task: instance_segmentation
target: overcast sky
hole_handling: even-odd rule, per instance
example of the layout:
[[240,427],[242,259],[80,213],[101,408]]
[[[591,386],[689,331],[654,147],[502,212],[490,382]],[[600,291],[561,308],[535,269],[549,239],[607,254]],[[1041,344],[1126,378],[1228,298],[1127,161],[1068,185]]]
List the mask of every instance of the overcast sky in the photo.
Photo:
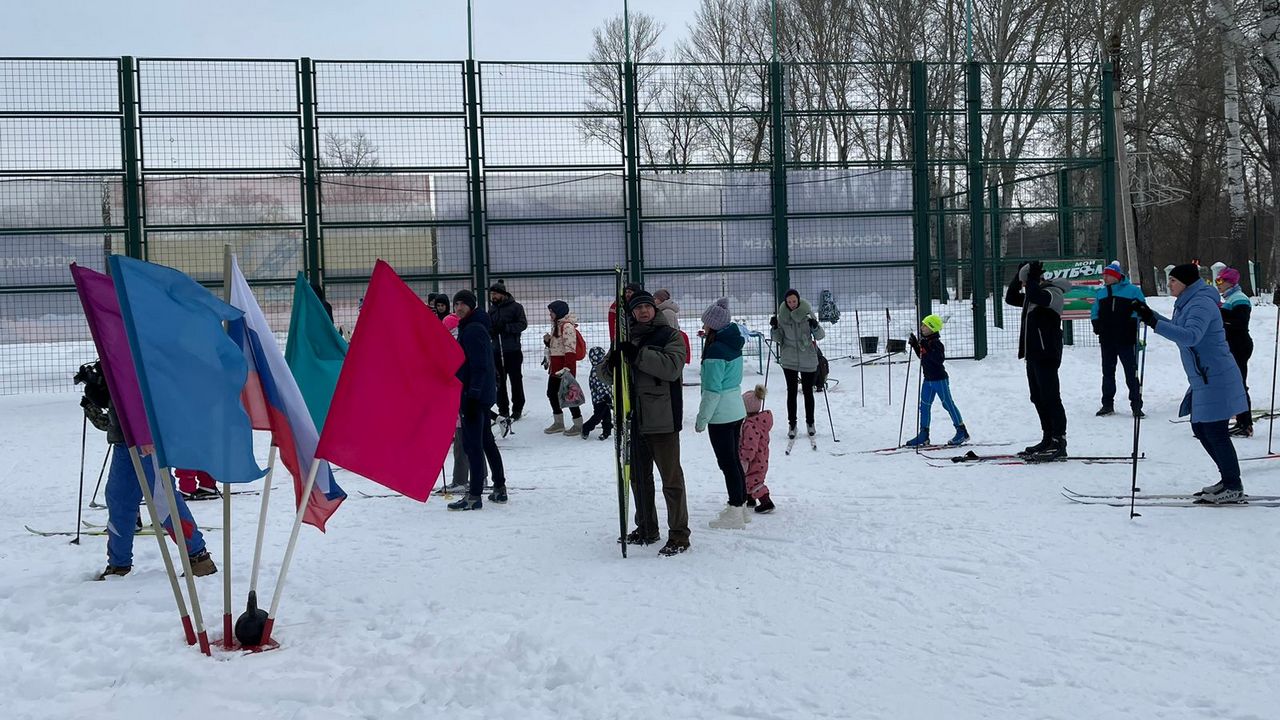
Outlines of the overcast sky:
[[[465,59],[467,51],[466,0],[122,0],[16,0],[7,3],[0,19],[0,53],[11,56],[143,56],[291,58],[305,56],[321,59]],[[622,0],[475,0],[475,57],[484,60],[585,60],[590,49],[592,28],[622,10]],[[667,25],[667,42],[682,34],[697,7],[697,0],[630,0],[631,11],[651,13]]]

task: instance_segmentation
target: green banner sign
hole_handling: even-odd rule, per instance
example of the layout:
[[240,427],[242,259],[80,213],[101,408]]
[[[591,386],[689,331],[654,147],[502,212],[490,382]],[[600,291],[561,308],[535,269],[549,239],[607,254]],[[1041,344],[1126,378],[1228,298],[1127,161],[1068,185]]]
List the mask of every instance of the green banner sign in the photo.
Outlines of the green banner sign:
[[1072,260],[1047,260],[1043,262],[1045,279],[1067,279],[1073,286],[1065,295],[1062,320],[1090,319],[1091,309],[1095,299],[1095,292],[1102,284],[1102,272],[1106,265],[1106,261],[1099,259],[1076,259]]

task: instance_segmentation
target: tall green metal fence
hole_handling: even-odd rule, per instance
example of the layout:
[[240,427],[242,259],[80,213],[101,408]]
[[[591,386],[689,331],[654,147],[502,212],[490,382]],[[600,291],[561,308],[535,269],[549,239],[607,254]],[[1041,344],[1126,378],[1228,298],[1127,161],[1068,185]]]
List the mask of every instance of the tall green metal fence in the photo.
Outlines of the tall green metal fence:
[[1001,65],[909,62],[662,64],[175,59],[0,58],[0,393],[70,389],[74,367],[95,357],[66,268],[73,261],[102,271],[111,252],[175,266],[210,286],[220,284],[223,246],[230,243],[275,328],[286,329],[293,277],[300,271],[325,288],[339,325],[351,330],[374,259],[387,259],[419,293],[486,287],[500,279],[529,312],[526,362],[537,363],[549,300],[569,301],[590,344],[604,344],[615,266],[653,290],[669,288],[692,336],[703,308],[722,295],[749,329],[762,331],[785,290],[794,287],[815,306],[827,295],[841,311],[823,346],[828,357],[862,356],[861,334],[879,346],[907,335],[928,311],[944,314],[950,355],[976,357],[1013,347],[1000,308],[1004,282],[1020,260],[1049,257],[1114,257],[1114,156],[1109,70],[1095,65]]

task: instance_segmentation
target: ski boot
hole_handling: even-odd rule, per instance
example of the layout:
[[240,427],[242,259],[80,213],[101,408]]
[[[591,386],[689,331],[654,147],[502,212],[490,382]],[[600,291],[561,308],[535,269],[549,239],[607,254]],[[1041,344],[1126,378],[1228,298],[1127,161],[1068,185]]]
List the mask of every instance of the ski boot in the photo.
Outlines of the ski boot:
[[1038,463],[1053,462],[1067,459],[1067,444],[1064,437],[1056,437],[1051,440],[1049,444],[1045,449],[1035,453],[1027,458],[1028,462]]
[[1052,445],[1052,440],[1048,437],[1044,437],[1040,442],[1025,448],[1021,451],[1017,453],[1018,457],[1026,459],[1039,453],[1043,452]]
[[794,440],[797,436],[797,430],[796,425],[794,422],[789,425],[788,437],[789,440]]
[[1132,415],[1135,418],[1144,419],[1146,416],[1142,409],[1142,405],[1138,404],[1131,405]]
[[926,427],[921,429],[919,433],[904,444],[904,447],[922,447],[930,444],[929,429]]
[[1107,404],[1103,404],[1100,408],[1094,415],[1098,417],[1102,417],[1109,416],[1114,414],[1114,406],[1109,403]]
[[950,446],[959,446],[969,441],[970,437],[964,424],[963,423],[955,426],[956,432],[954,436],[946,443]]
[[1230,504],[1239,503],[1244,501],[1244,494],[1243,489],[1229,489],[1219,483],[1217,488],[1212,492],[1205,493],[1199,496],[1197,502],[1208,504]]
[[461,499],[447,505],[448,511],[464,511],[479,510],[483,508],[480,496],[468,494]]
[[131,566],[119,566],[107,565],[104,570],[93,578],[96,581],[103,581],[110,577],[122,577],[128,575],[131,571]]
[[1237,423],[1228,433],[1229,437],[1248,438],[1253,436],[1253,429],[1252,425],[1243,424]]
[[504,483],[500,485],[495,484],[487,498],[494,503],[505,504],[508,500],[507,490]]

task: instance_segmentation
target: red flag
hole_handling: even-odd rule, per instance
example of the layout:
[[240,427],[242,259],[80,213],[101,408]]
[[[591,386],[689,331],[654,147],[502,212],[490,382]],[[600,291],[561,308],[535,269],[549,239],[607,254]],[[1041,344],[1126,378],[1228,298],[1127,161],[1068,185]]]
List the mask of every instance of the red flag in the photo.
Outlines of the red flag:
[[377,261],[320,438],[316,455],[421,502],[428,498],[451,445],[460,402],[461,385],[454,375],[465,359],[461,348],[434,314],[385,262]]

